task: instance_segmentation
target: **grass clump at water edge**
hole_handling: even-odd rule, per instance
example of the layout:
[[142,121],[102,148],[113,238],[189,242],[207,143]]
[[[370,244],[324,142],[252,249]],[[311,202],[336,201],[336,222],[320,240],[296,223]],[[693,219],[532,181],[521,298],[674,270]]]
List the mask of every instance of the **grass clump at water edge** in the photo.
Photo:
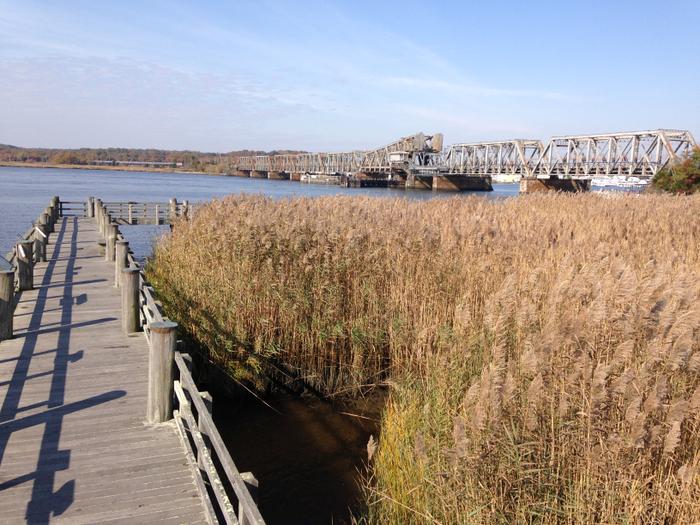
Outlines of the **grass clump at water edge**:
[[658,196],[536,195],[495,203],[477,198],[413,201],[342,197],[274,201],[259,197],[230,197],[203,208],[158,245],[149,273],[171,316],[234,377],[264,390],[269,378],[296,379],[326,394],[341,394],[383,381],[392,386],[377,450],[372,459],[366,521],[380,523],[493,523],[690,522],[700,511],[700,303],[699,198]]

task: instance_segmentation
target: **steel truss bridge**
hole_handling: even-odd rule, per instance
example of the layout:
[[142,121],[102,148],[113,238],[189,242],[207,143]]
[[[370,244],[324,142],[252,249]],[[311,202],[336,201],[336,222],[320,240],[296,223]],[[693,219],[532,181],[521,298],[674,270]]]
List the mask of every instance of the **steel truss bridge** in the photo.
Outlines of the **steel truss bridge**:
[[442,150],[442,134],[426,135],[419,133],[375,150],[340,153],[313,153],[286,155],[241,157],[234,159],[232,167],[238,170],[336,175],[379,174],[389,177],[415,175],[449,176],[458,175],[481,177],[497,175],[510,175],[532,178],[588,179],[600,176],[633,176],[649,178],[668,165],[690,154],[697,145],[690,132],[682,130],[660,129],[656,130],[595,135],[582,135],[553,137],[547,142],[520,139],[504,141],[455,144]]
[[428,163],[441,153],[443,139],[441,134],[430,135],[418,134],[403,138],[376,150],[333,153],[314,153],[239,157],[233,161],[235,169],[256,171],[324,174],[328,175],[364,173],[373,174],[389,174],[401,171],[407,172],[417,166]]

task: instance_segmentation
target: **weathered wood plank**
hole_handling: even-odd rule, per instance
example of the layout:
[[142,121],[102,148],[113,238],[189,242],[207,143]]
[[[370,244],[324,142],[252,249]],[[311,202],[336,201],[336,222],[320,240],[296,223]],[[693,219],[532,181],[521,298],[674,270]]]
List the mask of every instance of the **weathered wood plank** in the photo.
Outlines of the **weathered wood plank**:
[[89,219],[62,218],[56,224],[47,249],[47,262],[37,262],[34,275],[35,289],[22,292],[14,317],[15,338],[0,342],[0,521],[12,523],[28,521],[64,523],[205,523],[204,508],[174,423],[151,426],[145,424],[148,371],[148,347],[143,336],[129,337],[122,333],[120,313],[121,303],[120,291],[114,287],[114,263],[105,262],[98,252],[98,225]]
[[[235,492],[243,511],[239,519],[250,524],[264,524],[264,521],[255,502],[252,497],[238,469],[229,454],[221,437],[212,420],[208,415],[208,410],[197,389],[181,354],[176,351],[175,361],[180,373],[180,383],[184,390],[198,395],[191,395],[191,399],[199,418],[199,426],[203,428],[211,443],[212,453],[216,455],[225,473]],[[198,436],[198,430],[191,428],[194,437]]]
[[205,517],[209,525],[215,525],[218,521],[203,479],[200,474],[196,459],[187,435],[187,433],[179,414],[176,410],[174,414],[174,419],[181,442],[186,451],[188,465],[189,465],[195,480],[195,484],[202,500],[205,512]]

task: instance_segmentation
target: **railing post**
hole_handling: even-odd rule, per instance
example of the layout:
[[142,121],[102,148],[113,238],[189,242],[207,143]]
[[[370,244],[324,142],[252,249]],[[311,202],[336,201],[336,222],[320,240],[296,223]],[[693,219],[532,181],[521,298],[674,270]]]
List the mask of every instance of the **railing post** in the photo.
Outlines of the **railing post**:
[[47,237],[43,230],[43,225],[35,225],[34,233],[33,234],[34,244],[35,262],[47,262],[46,251]]
[[54,233],[55,231],[55,222],[56,224],[55,213],[54,209],[52,206],[48,206],[45,211],[49,218],[49,223],[48,221],[49,229],[49,233]]
[[[209,415],[211,417],[212,413],[213,403],[213,399],[210,393],[205,391],[206,392],[200,392],[199,394],[203,401]],[[199,432],[201,433],[203,437],[207,436],[206,424],[204,422],[204,415],[199,412],[197,419],[197,423]],[[197,459],[198,465],[201,469],[205,469],[204,457],[199,449],[197,452]],[[190,371],[191,374],[191,368]]]
[[49,229],[48,225],[44,224],[39,224],[39,228],[43,234],[44,250],[44,257],[45,257],[44,261],[48,261],[48,252],[49,238],[50,240],[49,233]]
[[172,419],[172,400],[174,392],[174,355],[177,337],[177,323],[169,321],[159,321],[151,324],[151,330],[149,350],[149,372],[147,418],[149,423],[161,423]]
[[45,236],[46,236],[45,241],[48,246],[50,232],[49,217],[47,213],[42,213],[39,220],[39,225]]
[[87,218],[94,218],[95,214],[95,199],[92,195],[88,198],[87,205],[86,214]]
[[111,215],[106,211],[105,210],[104,215],[102,229],[102,236],[105,240],[106,241],[109,234],[109,230],[111,225]]
[[123,270],[128,267],[128,255],[129,245],[128,241],[122,240],[116,241],[115,258],[115,287],[121,287],[122,275]]
[[33,247],[34,241],[30,240],[26,240],[16,243],[16,254],[18,281],[18,291],[33,290],[33,270],[34,266],[33,257]]
[[100,216],[102,208],[102,202],[99,198],[94,200],[94,217],[99,227],[100,221]]
[[14,269],[9,270],[0,270],[0,341],[13,338],[13,321],[14,299],[14,290],[15,286],[14,279]]
[[140,330],[140,308],[139,293],[140,273],[138,268],[132,267],[122,270],[122,325],[124,332],[128,334],[136,332]]
[[[245,483],[254,502],[257,504],[258,500],[258,494],[259,482],[251,472],[241,472],[241,477]],[[248,518],[245,512],[245,509],[241,501],[239,501],[238,515],[239,525],[252,525],[252,522]]]
[[117,235],[117,228],[118,228],[116,224],[109,224],[107,231],[105,260],[109,262],[115,261],[115,250]]
[[46,213],[42,213],[40,217],[40,219],[39,223],[42,225],[47,225],[48,227],[49,221],[49,215]]
[[189,218],[189,202],[188,200],[184,200],[183,203],[183,208],[182,215],[185,219]]
[[177,215],[177,199],[173,197],[169,201],[169,217],[168,221],[171,225],[176,219]]
[[128,205],[128,223],[131,225],[133,225],[133,205],[134,204],[130,203]]
[[160,218],[159,216],[160,212],[160,208],[159,204],[156,204],[155,207],[155,223],[156,225],[160,225]]
[[51,206],[53,206],[55,215],[55,220],[57,221],[59,217],[62,217],[60,200],[58,196],[54,196],[51,200]]

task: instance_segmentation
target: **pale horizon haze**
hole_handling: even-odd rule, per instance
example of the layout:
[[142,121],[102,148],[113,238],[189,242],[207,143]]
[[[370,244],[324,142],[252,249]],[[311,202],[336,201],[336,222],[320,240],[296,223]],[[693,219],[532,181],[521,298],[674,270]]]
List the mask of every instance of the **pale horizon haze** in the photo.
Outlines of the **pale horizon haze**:
[[544,139],[554,135],[624,131],[662,128],[689,129],[697,138],[700,131],[699,2],[439,2],[168,2],[0,1],[0,143],[29,147],[119,147],[181,149],[222,152],[242,149],[332,151],[373,148],[419,131],[445,134],[445,143],[525,138]]

